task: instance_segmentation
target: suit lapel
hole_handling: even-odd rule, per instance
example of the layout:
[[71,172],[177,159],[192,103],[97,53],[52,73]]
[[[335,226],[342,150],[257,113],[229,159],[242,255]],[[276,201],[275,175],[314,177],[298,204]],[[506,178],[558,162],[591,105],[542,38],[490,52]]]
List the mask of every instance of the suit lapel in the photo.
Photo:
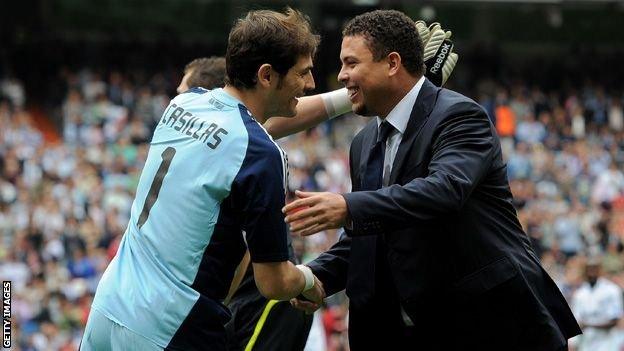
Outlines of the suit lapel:
[[[346,289],[348,295],[351,299],[352,306],[362,305],[371,299],[374,293],[375,287],[374,276],[375,278],[375,266],[376,244],[377,237],[373,235],[367,236],[357,236],[352,238],[350,250],[350,261],[360,263],[357,265],[351,265],[348,272]],[[359,160],[352,165],[358,169],[353,170],[359,180],[359,184],[355,184],[355,179],[353,180],[352,191],[360,191],[363,187],[364,174],[366,171],[368,159],[372,149],[376,141],[378,131],[376,118],[372,118],[371,122],[368,123],[361,132],[362,137],[360,141]]]
[[409,152],[411,151],[412,145],[420,132],[424,123],[429,116],[437,99],[437,94],[441,89],[433,85],[426,77],[413,108],[404,134],[394,160],[390,177],[389,184],[395,184]]
[[365,128],[364,135],[362,142],[361,152],[360,157],[358,168],[358,177],[360,181],[359,189],[363,189],[363,184],[362,184],[366,170],[369,157],[371,151],[376,142],[377,136],[378,131],[376,118],[372,118],[372,121],[367,124]]

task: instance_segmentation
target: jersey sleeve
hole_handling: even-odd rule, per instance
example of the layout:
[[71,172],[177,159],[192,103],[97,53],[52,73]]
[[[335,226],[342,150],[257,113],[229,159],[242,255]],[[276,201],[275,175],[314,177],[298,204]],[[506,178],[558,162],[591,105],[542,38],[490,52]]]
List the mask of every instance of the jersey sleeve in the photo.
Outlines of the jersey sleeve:
[[250,253],[252,262],[279,262],[288,260],[287,228],[281,210],[285,204],[285,179],[286,167],[280,149],[265,134],[263,139],[250,133],[248,148],[241,168],[234,181],[232,189],[232,199],[241,216],[241,226],[245,232],[245,237]]

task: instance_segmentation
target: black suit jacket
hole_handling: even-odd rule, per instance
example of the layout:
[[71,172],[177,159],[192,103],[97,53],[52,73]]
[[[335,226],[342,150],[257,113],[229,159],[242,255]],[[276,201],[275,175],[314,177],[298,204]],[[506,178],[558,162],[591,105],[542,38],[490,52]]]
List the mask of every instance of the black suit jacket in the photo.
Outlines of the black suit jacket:
[[[309,265],[331,294],[346,287],[350,302],[350,340],[355,350],[364,349],[376,342],[378,328],[388,328],[383,332],[394,333],[394,339],[401,338],[394,330],[401,327],[400,308],[409,315],[425,349],[557,350],[565,345],[568,338],[581,332],[565,300],[555,284],[543,269],[518,221],[509,186],[498,137],[483,108],[469,98],[455,92],[436,87],[426,79],[414,106],[393,165],[389,186],[376,191],[360,191],[369,153],[377,133],[377,124],[372,120],[354,139],[349,153],[353,192],[344,195],[353,224],[347,236]],[[368,265],[380,253],[372,275]],[[383,238],[381,247],[374,242],[379,235]],[[453,338],[440,339],[440,332]]]

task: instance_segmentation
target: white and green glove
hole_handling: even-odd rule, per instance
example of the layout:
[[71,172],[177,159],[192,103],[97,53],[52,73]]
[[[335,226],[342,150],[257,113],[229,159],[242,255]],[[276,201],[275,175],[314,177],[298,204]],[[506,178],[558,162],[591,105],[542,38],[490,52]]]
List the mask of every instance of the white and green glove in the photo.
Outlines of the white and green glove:
[[458,55],[453,52],[453,43],[450,39],[453,32],[443,30],[438,22],[429,25],[428,27],[424,21],[419,20],[414,23],[416,27],[423,44],[424,54],[424,62],[426,67],[425,76],[433,83],[437,86],[442,86],[450,76],[458,60]]

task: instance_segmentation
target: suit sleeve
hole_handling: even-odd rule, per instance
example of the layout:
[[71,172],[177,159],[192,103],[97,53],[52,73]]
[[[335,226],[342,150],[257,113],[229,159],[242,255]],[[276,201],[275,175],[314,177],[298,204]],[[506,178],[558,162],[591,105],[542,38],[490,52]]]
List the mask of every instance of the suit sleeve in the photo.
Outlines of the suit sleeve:
[[327,297],[345,289],[349,264],[350,248],[352,239],[342,232],[340,240],[329,249],[314,260],[307,264],[312,270],[317,277],[323,284]]
[[486,114],[479,106],[473,103],[461,103],[453,106],[446,112],[447,116],[438,125],[433,141],[432,156],[428,169],[428,175],[423,178],[417,178],[404,185],[397,184],[374,191],[364,191],[345,194],[348,209],[353,221],[353,230],[348,233],[353,236],[376,234],[380,232],[395,230],[413,225],[417,222],[434,219],[460,210],[471,195],[472,192],[489,170],[496,152],[495,141],[496,137]]

